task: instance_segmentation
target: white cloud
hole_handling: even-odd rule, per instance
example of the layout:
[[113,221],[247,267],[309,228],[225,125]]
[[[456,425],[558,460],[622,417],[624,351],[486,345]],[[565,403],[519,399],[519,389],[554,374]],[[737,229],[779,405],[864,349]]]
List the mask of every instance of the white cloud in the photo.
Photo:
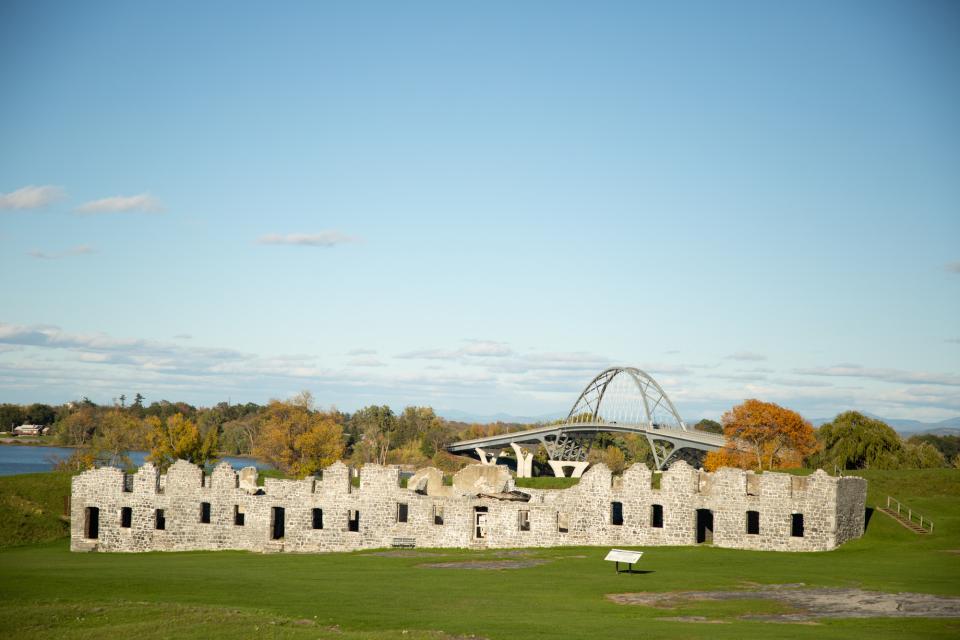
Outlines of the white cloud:
[[356,242],[355,238],[348,236],[337,231],[330,230],[311,234],[300,233],[282,234],[269,234],[262,236],[258,239],[258,244],[281,245],[314,246],[318,247],[329,248],[342,244]]
[[40,186],[29,185],[9,193],[0,193],[0,209],[31,209],[43,207],[62,198],[64,193],[62,188],[50,185]]
[[956,261],[954,262],[948,263],[945,267],[948,272],[952,273],[956,273],[960,274],[960,261]]
[[443,360],[453,360],[459,358],[462,353],[458,350],[430,349],[421,349],[399,354],[395,357],[402,359],[420,359]]
[[28,251],[28,255],[37,259],[58,259],[67,257],[91,254],[97,252],[94,248],[87,245],[80,245],[63,251],[50,253],[37,250]]
[[765,355],[754,352],[746,351],[739,351],[727,356],[725,359],[741,361],[764,361],[768,358]]
[[172,336],[174,339],[185,340],[189,340],[193,338],[194,337],[190,334],[183,333]]
[[510,355],[514,352],[504,343],[491,341],[477,340],[471,340],[469,344],[460,350],[464,355],[471,356],[502,357]]
[[357,356],[376,355],[378,351],[374,349],[360,348],[355,348],[357,349],[352,349],[347,352],[346,355],[353,356]]
[[114,196],[87,202],[77,207],[76,211],[80,213],[105,213],[138,212],[156,213],[162,211],[161,202],[147,192],[138,195],[128,196]]
[[822,367],[795,369],[792,373],[814,376],[863,378],[895,383],[936,385],[953,386],[960,386],[960,376],[952,374],[946,374],[927,372],[913,372],[894,369],[876,368],[867,368],[854,364],[839,364],[829,367]]
[[359,367],[379,367],[386,366],[384,362],[373,356],[362,356],[351,359],[347,363],[348,366]]

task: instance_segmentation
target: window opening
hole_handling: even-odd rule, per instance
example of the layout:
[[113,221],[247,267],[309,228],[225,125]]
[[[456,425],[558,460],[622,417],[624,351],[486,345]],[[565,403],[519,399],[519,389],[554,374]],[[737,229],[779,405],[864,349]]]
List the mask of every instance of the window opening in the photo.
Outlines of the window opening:
[[804,537],[804,518],[803,514],[798,513],[792,514],[791,523],[791,537]]
[[656,528],[663,528],[663,509],[662,505],[656,504],[651,506],[651,527]]
[[746,533],[750,535],[758,535],[760,532],[760,515],[758,511],[746,511]]
[[612,525],[619,526],[623,526],[623,507],[622,502],[616,501],[611,503],[611,519],[610,521]]
[[518,512],[518,527],[519,531],[530,531],[531,529],[529,510],[522,510]]

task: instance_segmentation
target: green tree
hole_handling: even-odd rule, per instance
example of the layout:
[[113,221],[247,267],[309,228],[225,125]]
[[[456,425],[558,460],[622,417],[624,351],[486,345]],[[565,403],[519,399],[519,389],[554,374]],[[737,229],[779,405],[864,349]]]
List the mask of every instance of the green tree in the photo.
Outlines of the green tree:
[[202,466],[215,459],[218,448],[217,430],[211,429],[206,437],[201,436],[200,430],[194,422],[180,413],[175,413],[164,420],[156,416],[146,418],[149,429],[150,452],[147,458],[162,470],[166,469],[175,461],[182,459]]
[[941,468],[947,466],[945,457],[937,448],[927,442],[913,443],[908,442],[904,446],[903,466],[907,468]]
[[25,413],[19,405],[13,404],[0,404],[0,431],[12,431],[13,428],[24,423],[25,417]]
[[270,462],[286,473],[301,477],[315,473],[339,459],[343,453],[343,427],[337,420],[340,414],[335,412],[326,413],[310,411],[307,403],[302,403],[302,398],[287,402],[271,401],[260,416],[260,426],[253,454]]
[[385,464],[389,450],[396,440],[397,419],[390,407],[385,405],[381,406],[372,405],[359,410],[351,416],[349,424],[351,430],[355,435],[355,456],[359,455],[362,462],[375,462],[379,464]]
[[142,445],[141,422],[134,417],[117,410],[107,411],[100,416],[94,436],[89,444],[97,463],[126,468],[133,466],[127,452]]
[[694,429],[710,433],[721,434],[724,432],[723,425],[711,419],[702,419],[694,425]]
[[626,467],[626,457],[622,449],[613,445],[609,445],[601,449],[592,449],[588,457],[588,461],[592,464],[603,463],[615,474],[622,473]]
[[919,434],[910,437],[907,441],[908,444],[915,444],[926,443],[931,445],[938,449],[945,459],[951,460],[960,453],[960,436],[954,435]]
[[26,421],[30,424],[49,426],[53,424],[56,418],[56,412],[54,408],[47,404],[35,403],[26,408],[25,415]]
[[83,404],[72,411],[56,425],[55,433],[59,442],[68,446],[83,447],[88,445],[95,435],[98,421],[98,409],[94,406]]
[[895,431],[883,422],[854,411],[848,411],[838,415],[830,422],[824,424],[817,430],[817,438],[821,444],[821,451],[811,459],[818,466],[831,468],[835,465],[842,469],[896,469],[905,466],[903,442]]

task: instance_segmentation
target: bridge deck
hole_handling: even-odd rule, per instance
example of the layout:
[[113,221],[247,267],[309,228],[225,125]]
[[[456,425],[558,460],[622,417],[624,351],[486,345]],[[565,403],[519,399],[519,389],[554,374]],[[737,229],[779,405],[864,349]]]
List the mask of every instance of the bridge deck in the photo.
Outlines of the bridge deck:
[[583,434],[607,432],[642,434],[654,438],[660,437],[684,443],[688,446],[693,445],[697,448],[720,449],[725,443],[725,436],[696,430],[652,426],[645,424],[624,424],[600,422],[585,423],[556,424],[515,432],[456,442],[446,447],[449,452],[463,452],[472,451],[476,448],[507,447],[512,443],[540,443],[545,436],[563,433],[578,433]]

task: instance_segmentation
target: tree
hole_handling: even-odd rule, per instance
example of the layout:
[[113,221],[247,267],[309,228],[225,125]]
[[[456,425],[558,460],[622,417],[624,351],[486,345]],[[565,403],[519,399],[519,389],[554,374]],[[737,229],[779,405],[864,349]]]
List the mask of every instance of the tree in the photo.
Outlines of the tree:
[[79,408],[71,412],[57,424],[56,432],[58,441],[69,446],[82,447],[88,445],[96,433],[97,423],[97,408],[82,403]]
[[25,413],[19,405],[13,404],[2,404],[0,407],[0,431],[12,431],[13,428],[24,423]]
[[25,415],[26,421],[30,424],[49,426],[54,423],[56,416],[56,411],[49,405],[39,403],[35,403],[26,408]]
[[623,451],[619,447],[610,445],[603,449],[597,449],[591,450],[588,460],[591,464],[602,463],[606,465],[614,474],[622,473],[626,467],[626,457]]
[[140,421],[118,410],[113,410],[107,412],[100,417],[96,432],[90,444],[93,456],[97,462],[111,466],[128,467],[133,466],[127,452],[141,444]]
[[364,462],[374,462],[385,465],[391,444],[395,444],[397,421],[390,407],[385,405],[381,406],[372,405],[357,411],[350,419],[350,429],[354,432],[359,443],[355,448],[355,453],[362,454]]
[[150,429],[149,439],[150,445],[150,452],[147,459],[157,465],[163,471],[177,460],[182,459],[201,466],[215,459],[218,446],[216,429],[211,429],[206,437],[202,437],[200,431],[194,422],[180,413],[176,413],[163,420],[156,416],[150,416],[146,421]]
[[893,429],[883,422],[854,411],[848,411],[838,415],[830,422],[823,424],[816,433],[821,446],[821,452],[812,459],[817,466],[830,468],[834,466],[847,470],[872,468],[883,469],[896,469],[904,466],[904,446],[899,436]]
[[[760,471],[781,466],[788,461],[795,461],[816,451],[817,442],[812,425],[797,413],[776,404],[750,399],[734,407],[721,417],[727,442],[723,456],[742,465],[746,462],[742,457],[730,450],[736,450],[750,454],[750,466]],[[716,459],[710,459],[711,467]]]
[[261,422],[258,437],[253,449],[253,454],[270,462],[286,473],[301,477],[315,473],[339,459],[343,453],[343,427],[337,420],[339,413],[311,412],[304,403],[296,402],[282,402],[275,400],[270,402],[260,416]]
[[946,466],[946,460],[943,454],[934,446],[926,442],[917,443],[906,443],[904,446],[904,453],[903,460],[905,468],[916,468],[920,469],[929,468],[941,468]]
[[723,425],[711,419],[702,419],[694,425],[694,429],[710,433],[720,434],[724,433]]
[[922,434],[911,436],[907,441],[908,444],[916,444],[927,443],[938,449],[945,459],[951,460],[960,453],[960,436],[954,435],[947,435]]

